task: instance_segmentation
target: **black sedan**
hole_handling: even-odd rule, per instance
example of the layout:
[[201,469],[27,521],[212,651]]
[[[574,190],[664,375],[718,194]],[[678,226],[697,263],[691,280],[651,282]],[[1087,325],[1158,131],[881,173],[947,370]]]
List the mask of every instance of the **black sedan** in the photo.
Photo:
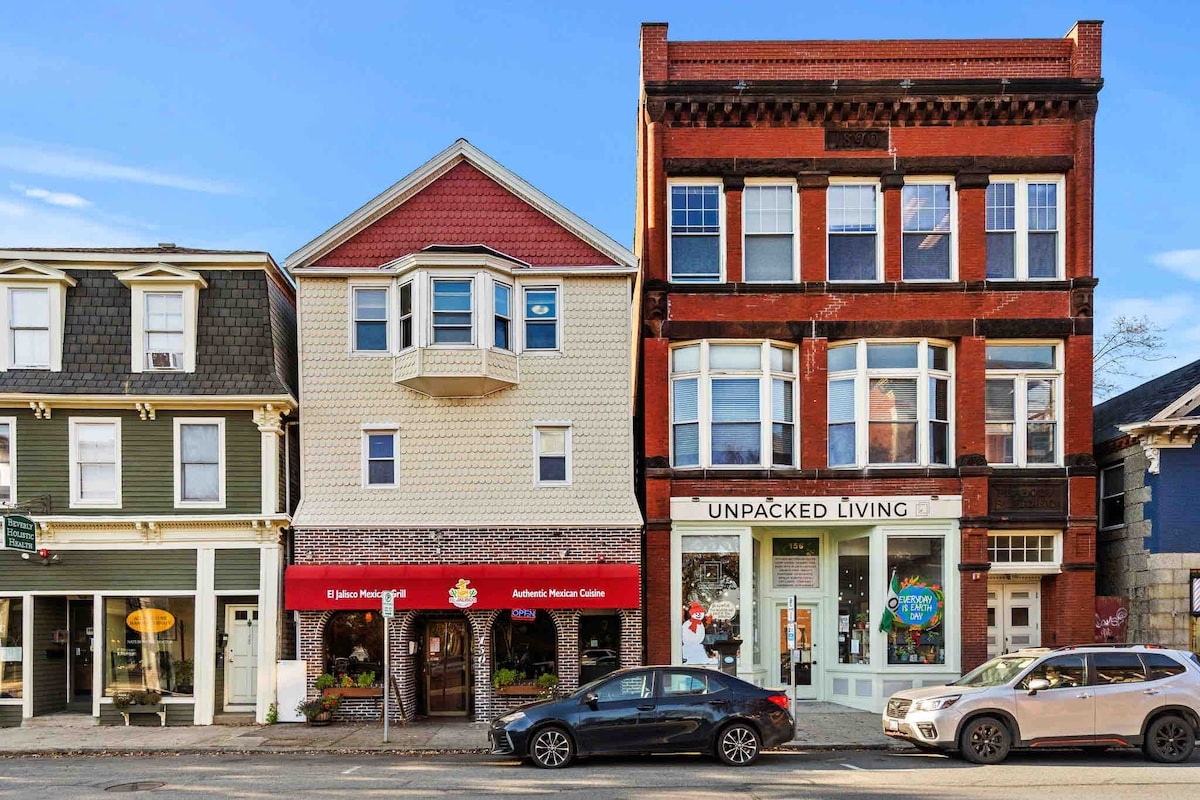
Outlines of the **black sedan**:
[[663,666],[622,669],[584,686],[565,698],[528,704],[494,720],[488,730],[493,754],[527,758],[541,768],[562,768],[578,756],[597,754],[630,754],[676,752],[710,752],[730,766],[746,766],[756,761],[762,750],[793,739],[794,725],[787,696],[783,691],[762,689],[735,677],[702,668]]

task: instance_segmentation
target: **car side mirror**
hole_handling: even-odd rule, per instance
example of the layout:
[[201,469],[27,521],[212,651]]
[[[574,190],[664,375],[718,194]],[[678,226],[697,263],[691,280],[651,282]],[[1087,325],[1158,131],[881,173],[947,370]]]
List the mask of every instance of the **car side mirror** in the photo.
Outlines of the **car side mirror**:
[[598,702],[598,698],[595,692],[590,691],[584,695],[584,703],[594,710],[597,708]]
[[1035,695],[1040,691],[1045,690],[1050,688],[1050,682],[1045,679],[1032,679],[1028,685],[1028,693],[1031,697]]

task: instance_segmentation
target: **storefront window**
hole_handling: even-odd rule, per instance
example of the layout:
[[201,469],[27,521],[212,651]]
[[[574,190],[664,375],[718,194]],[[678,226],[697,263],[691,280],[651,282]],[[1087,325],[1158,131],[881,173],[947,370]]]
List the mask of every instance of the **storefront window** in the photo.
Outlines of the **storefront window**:
[[535,678],[544,674],[557,674],[557,630],[553,620],[546,611],[526,609],[513,609],[498,615],[493,627],[493,669],[512,669],[528,678]]
[[838,593],[839,613],[838,662],[845,664],[870,664],[870,642],[871,636],[870,609],[869,538],[865,537],[838,543]]
[[194,599],[190,597],[126,597],[105,599],[105,669],[107,694],[128,690],[150,690],[169,696],[190,695],[194,671],[194,649],[196,633],[194,623]]
[[718,663],[717,651],[712,646],[715,642],[741,638],[740,621],[740,564],[738,536],[683,536],[682,541],[682,591],[681,604],[682,620],[680,661],[689,665]]
[[592,681],[620,667],[620,619],[617,614],[603,613],[598,615],[585,614],[580,617],[579,622],[580,684]]
[[888,664],[945,664],[945,631],[944,620],[945,604],[943,582],[943,554],[944,542],[941,537],[892,537],[888,539],[887,568],[889,579],[886,608],[879,628],[888,635]]
[[23,644],[23,602],[21,598],[0,598],[0,699],[22,698],[23,676],[22,668]]
[[345,611],[334,613],[326,624],[325,633],[326,654],[328,659],[326,670],[329,674],[355,676],[364,672],[373,672],[382,677],[383,667],[383,619],[377,611]]

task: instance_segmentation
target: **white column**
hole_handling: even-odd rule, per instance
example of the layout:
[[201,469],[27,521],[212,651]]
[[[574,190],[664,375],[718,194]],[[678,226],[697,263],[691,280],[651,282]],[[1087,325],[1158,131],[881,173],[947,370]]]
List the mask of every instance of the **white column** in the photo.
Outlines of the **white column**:
[[200,547],[197,551],[197,574],[194,629],[195,633],[193,686],[194,694],[194,725],[212,725],[215,709],[216,643],[215,550],[211,547]]
[[280,593],[281,549],[277,541],[263,545],[260,551],[258,657],[255,718],[258,723],[265,723],[270,704],[276,702],[277,680],[278,643],[280,619]]
[[289,409],[271,404],[267,404],[254,412],[254,421],[261,432],[261,514],[272,515],[279,513],[279,451],[278,440],[283,434],[282,417],[288,413]]
[[100,714],[101,698],[105,693],[105,680],[104,669],[106,657],[106,647],[107,639],[105,635],[104,625],[106,620],[103,597],[97,593],[93,598],[93,633],[92,640],[93,678],[92,683],[93,689],[92,693],[93,701],[92,713],[94,717],[98,718]]
[[33,716],[33,674],[34,612],[33,608],[34,596],[26,593],[23,597],[22,610],[22,715],[26,720]]

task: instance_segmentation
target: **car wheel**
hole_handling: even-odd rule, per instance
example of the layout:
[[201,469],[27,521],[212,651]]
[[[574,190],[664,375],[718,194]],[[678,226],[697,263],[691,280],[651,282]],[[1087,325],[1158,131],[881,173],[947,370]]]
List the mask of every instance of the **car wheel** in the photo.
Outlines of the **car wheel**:
[[732,766],[748,766],[757,760],[761,752],[761,740],[756,730],[749,725],[742,723],[735,723],[722,730],[718,737],[716,749],[716,755],[724,764]]
[[1186,760],[1191,756],[1195,746],[1196,732],[1194,728],[1187,720],[1175,715],[1169,715],[1158,718],[1151,723],[1147,731],[1143,746],[1144,755],[1150,760],[1162,763],[1178,763]]
[[1006,725],[1000,720],[993,717],[980,717],[969,722],[960,735],[959,745],[961,754],[967,761],[978,764],[997,764],[1007,757],[1012,745],[1012,738]]
[[574,745],[567,733],[561,727],[554,726],[543,728],[536,732],[530,742],[529,749],[530,760],[538,767],[548,769],[555,769],[567,766],[572,760],[574,756]]

